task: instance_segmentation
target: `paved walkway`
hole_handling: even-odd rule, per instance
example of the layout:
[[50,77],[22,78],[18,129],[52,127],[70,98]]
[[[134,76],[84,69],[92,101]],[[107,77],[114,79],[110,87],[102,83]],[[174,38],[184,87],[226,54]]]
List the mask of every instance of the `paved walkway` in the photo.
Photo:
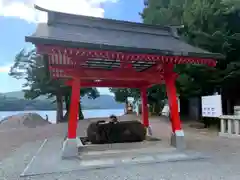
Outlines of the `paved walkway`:
[[[203,160],[183,162],[161,163],[140,164],[128,166],[123,166],[115,168],[97,169],[93,169],[90,171],[75,171],[63,173],[41,175],[41,176],[26,177],[20,179],[37,180],[94,180],[109,180],[113,179],[116,180],[120,179],[139,180],[180,180],[187,179],[192,180],[199,179],[204,180],[217,179],[215,180],[224,179],[235,180],[240,179],[240,172],[239,168],[240,160],[240,140],[217,137],[215,133],[200,130],[196,130],[185,127],[185,132],[188,150],[189,149],[202,152],[211,156],[210,158]],[[27,143],[23,146],[12,152],[10,156],[3,159],[0,165],[0,179],[3,177],[8,180],[16,180],[23,171],[28,163],[30,162],[43,142],[43,140]],[[163,119],[161,122],[159,118],[153,118],[151,122],[155,135],[160,136],[164,141],[169,139],[170,133],[170,126]],[[65,131],[60,129],[56,135],[63,135]],[[82,128],[87,125],[85,121],[84,123],[80,125]],[[40,133],[40,130],[36,132]]]

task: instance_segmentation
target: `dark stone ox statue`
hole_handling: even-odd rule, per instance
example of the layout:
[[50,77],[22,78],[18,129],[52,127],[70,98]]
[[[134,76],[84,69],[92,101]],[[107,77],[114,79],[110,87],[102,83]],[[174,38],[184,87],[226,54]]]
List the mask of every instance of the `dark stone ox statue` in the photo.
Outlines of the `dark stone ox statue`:
[[146,134],[146,130],[142,123],[138,121],[124,121],[120,122],[112,121],[108,122],[104,121],[97,121],[99,122],[94,122],[89,125],[87,129],[87,137],[90,142],[94,144],[114,143],[133,142],[139,142],[145,140]]

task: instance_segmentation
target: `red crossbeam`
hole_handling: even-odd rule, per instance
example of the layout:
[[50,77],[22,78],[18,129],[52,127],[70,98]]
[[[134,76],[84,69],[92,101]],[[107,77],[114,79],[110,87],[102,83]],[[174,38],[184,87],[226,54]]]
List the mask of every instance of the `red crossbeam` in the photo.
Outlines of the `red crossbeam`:
[[174,56],[160,55],[144,54],[140,54],[126,53],[113,51],[93,50],[84,49],[76,48],[68,48],[57,46],[43,45],[39,45],[38,44],[37,49],[39,53],[52,54],[63,54],[67,56],[72,58],[75,57],[79,57],[79,60],[87,58],[111,59],[112,60],[116,59],[124,61],[154,61],[160,63],[184,64],[205,64],[209,66],[216,66],[216,62],[214,59],[204,58],[189,57],[183,56]]
[[53,74],[53,76],[57,77],[59,75],[53,73],[55,72],[56,72],[56,69],[63,70],[66,75],[71,76],[80,77],[78,78],[89,80],[107,80],[134,81],[144,81],[152,83],[159,83],[163,80],[163,75],[159,73],[158,74],[154,74],[142,72],[137,72],[133,70],[127,70],[129,71],[119,69],[113,70],[93,69],[87,69],[79,67],[68,66],[58,65],[53,65],[49,67]]
[[[153,85],[147,82],[139,82],[141,81],[137,82],[119,81],[83,81],[85,80],[81,81],[81,87],[104,87],[121,88],[137,88],[148,87]],[[66,85],[71,86],[72,84],[72,80],[69,80],[65,82]]]

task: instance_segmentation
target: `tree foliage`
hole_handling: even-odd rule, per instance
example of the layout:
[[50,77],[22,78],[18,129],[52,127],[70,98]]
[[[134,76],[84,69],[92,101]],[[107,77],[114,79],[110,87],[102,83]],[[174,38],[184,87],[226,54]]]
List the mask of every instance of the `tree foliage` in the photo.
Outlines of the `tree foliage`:
[[238,65],[239,55],[236,53],[239,49],[239,35],[240,29],[236,22],[239,22],[239,1],[235,0],[183,0],[179,1],[175,0],[164,0],[160,1],[156,0],[149,0],[143,11],[142,15],[144,23],[164,25],[184,25],[179,31],[182,39],[194,45],[212,52],[221,53],[226,56],[226,60],[219,60],[216,68],[210,68],[205,66],[193,65],[177,66],[175,71],[179,72],[180,76],[177,83],[180,95],[185,96],[194,96],[213,93],[215,91],[223,88],[223,86],[229,86],[232,82],[234,80],[239,77],[239,70]]
[[[154,110],[153,111],[157,113],[160,109],[156,108],[158,107],[162,107],[163,103],[163,101],[166,97],[165,88],[161,85],[156,85],[149,88],[148,87],[147,98],[148,96],[148,101],[151,106],[150,108]],[[109,88],[110,92],[114,93],[115,97],[115,100],[119,102],[123,102],[127,103],[127,98],[130,97],[134,98],[135,101],[139,99],[140,97],[140,89],[122,88]]]
[[138,99],[139,98],[140,94],[138,89],[124,88],[109,88],[110,92],[114,93],[115,97],[115,100],[119,102],[126,102],[128,97],[134,97],[132,98]]

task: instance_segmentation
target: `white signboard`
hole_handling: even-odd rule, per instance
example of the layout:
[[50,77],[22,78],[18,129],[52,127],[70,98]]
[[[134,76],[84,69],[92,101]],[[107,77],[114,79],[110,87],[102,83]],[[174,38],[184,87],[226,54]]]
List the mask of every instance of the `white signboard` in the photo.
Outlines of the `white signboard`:
[[222,115],[222,104],[221,95],[213,95],[211,96],[203,96],[202,99],[202,116],[205,117],[218,117]]

